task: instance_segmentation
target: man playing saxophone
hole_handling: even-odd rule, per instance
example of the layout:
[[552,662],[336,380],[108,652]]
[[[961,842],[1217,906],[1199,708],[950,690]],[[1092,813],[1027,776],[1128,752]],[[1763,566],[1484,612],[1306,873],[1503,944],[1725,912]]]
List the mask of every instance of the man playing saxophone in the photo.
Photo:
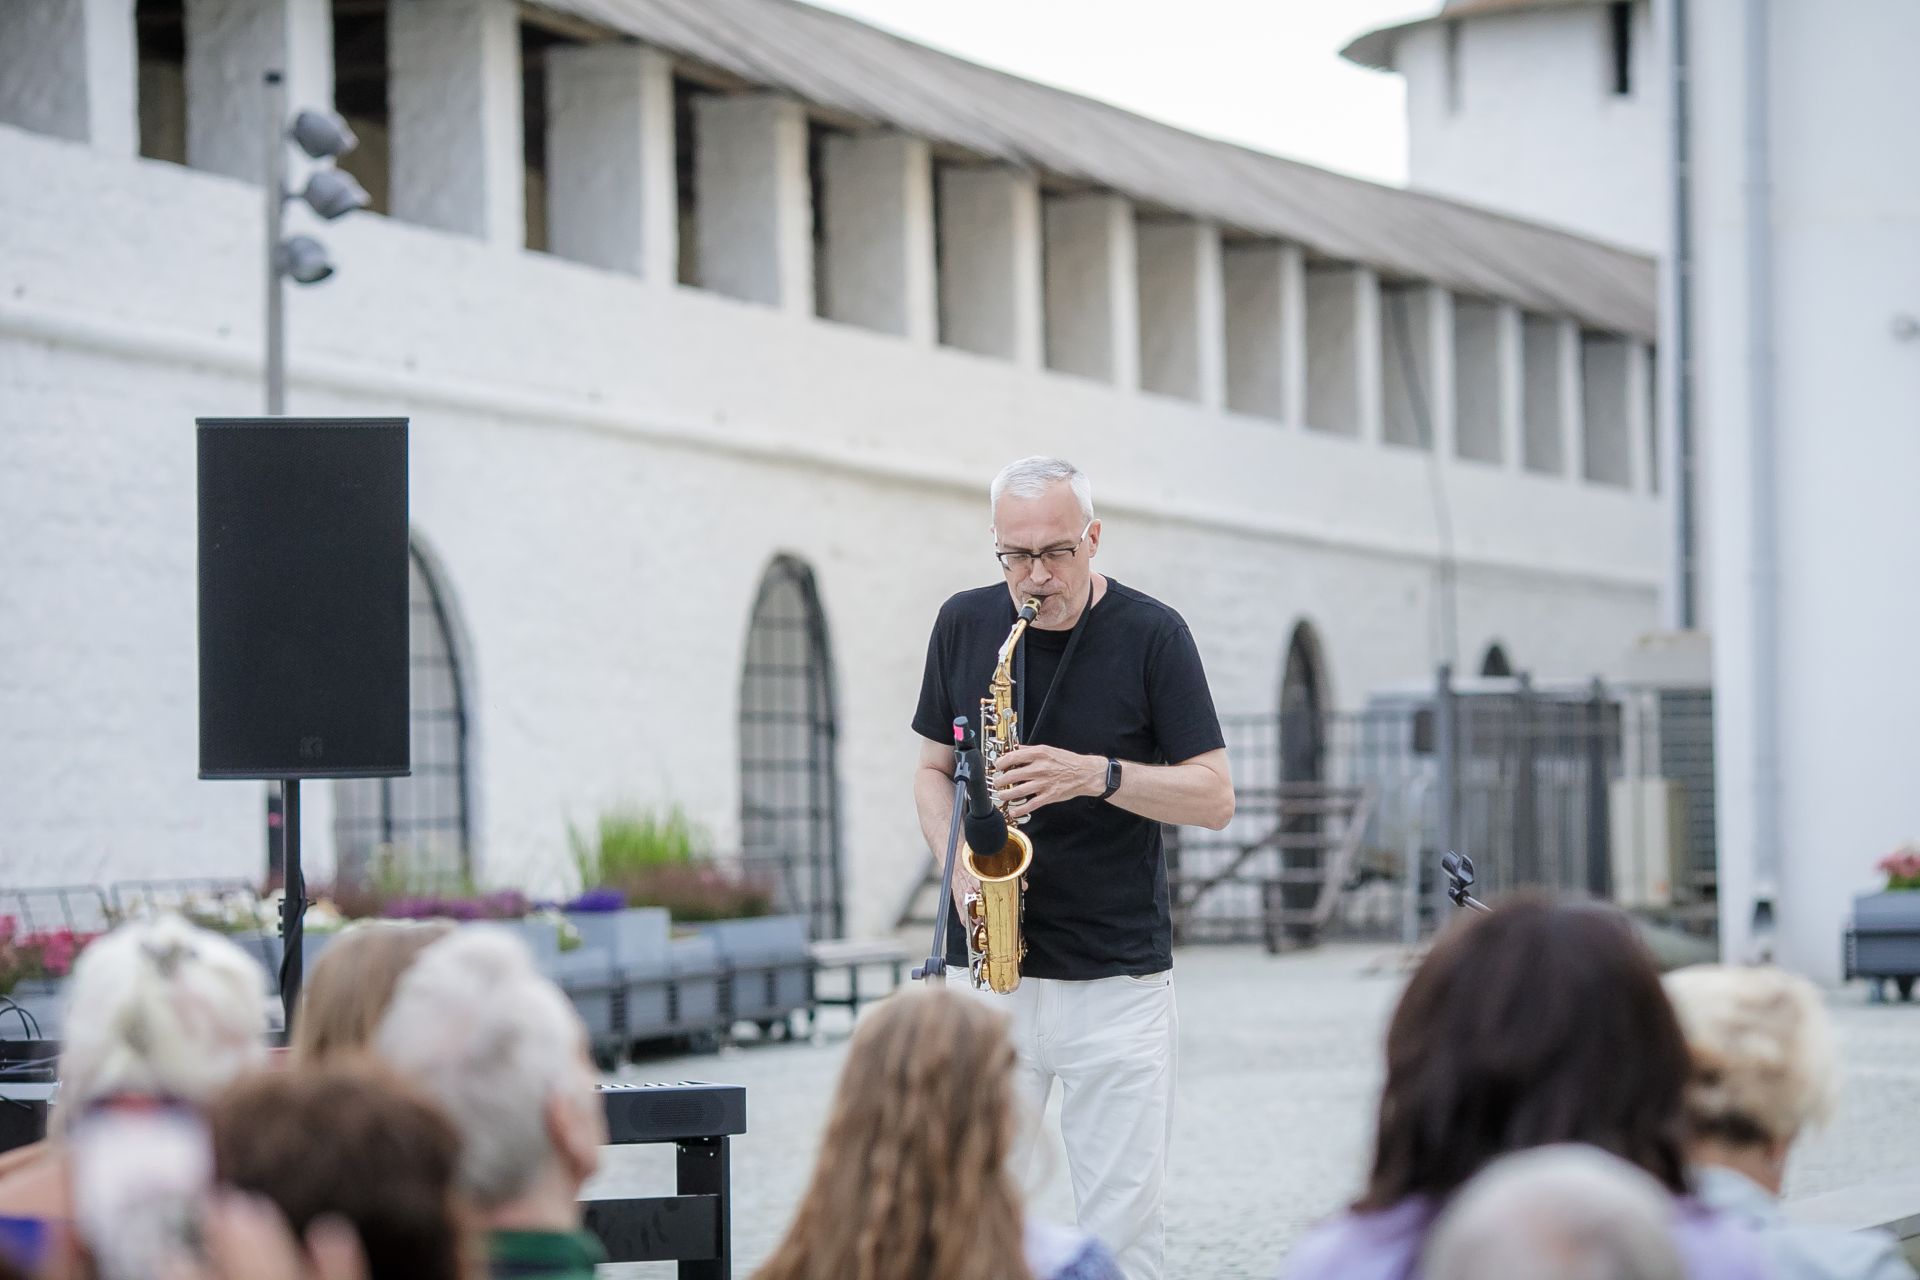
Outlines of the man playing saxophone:
[[[1194,640],[1175,610],[1092,569],[1101,534],[1087,477],[1064,459],[1033,457],[1010,463],[991,483],[992,538],[1004,581],[949,598],[934,624],[913,728],[923,740],[914,793],[922,830],[935,857],[942,858],[952,811],[953,717],[975,717],[1023,601],[1038,599],[1037,613],[1016,647],[1012,671],[1018,745],[1000,754],[992,771],[995,794],[1032,842],[1023,926],[1027,947],[1017,988],[994,998],[1010,1013],[1027,1111],[1037,1124],[1056,1076],[1063,1084],[1062,1128],[1082,1228],[1106,1242],[1131,1280],[1158,1280],[1164,1249],[1163,1195],[1173,1107],[1177,1022],[1171,974],[1171,913],[1160,825],[1168,822],[1220,829],[1233,816],[1234,798],[1223,738]],[[966,947],[957,916],[949,919],[947,961],[955,974],[967,972]],[[956,901],[977,888],[962,871]]]

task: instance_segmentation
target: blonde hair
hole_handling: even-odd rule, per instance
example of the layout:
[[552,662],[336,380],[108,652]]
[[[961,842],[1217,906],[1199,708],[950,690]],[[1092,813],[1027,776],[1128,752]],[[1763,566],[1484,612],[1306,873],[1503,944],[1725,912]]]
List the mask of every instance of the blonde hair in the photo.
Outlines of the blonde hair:
[[1685,1100],[1694,1134],[1743,1146],[1790,1141],[1806,1124],[1824,1121],[1832,1111],[1835,1067],[1828,1017],[1811,982],[1776,968],[1702,965],[1669,974],[1664,982],[1688,1042],[1693,1065]]
[[329,945],[316,962],[304,988],[290,1044],[291,1056],[305,1066],[369,1048],[402,974],[425,948],[448,934],[454,926],[446,921],[370,921],[349,927]]
[[902,991],[879,1002],[861,1019],[852,1041],[814,1171],[791,1227],[754,1280],[1032,1280],[1022,1250],[1024,1219],[1020,1195],[1006,1166],[1015,1126],[1014,1055],[1003,1016],[978,999],[936,988]]
[[86,947],[75,963],[66,994],[59,1102],[52,1124],[61,1133],[90,1102],[124,1093],[160,1094],[194,1104],[204,1103],[230,1080],[266,1062],[267,984],[263,967],[228,939],[170,915],[122,926]]

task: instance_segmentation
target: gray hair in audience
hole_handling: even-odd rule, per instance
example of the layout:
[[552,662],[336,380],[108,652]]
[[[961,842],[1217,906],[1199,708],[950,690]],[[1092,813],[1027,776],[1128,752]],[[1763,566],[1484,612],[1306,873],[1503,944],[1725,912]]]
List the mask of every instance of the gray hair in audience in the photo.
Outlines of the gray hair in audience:
[[1497,1160],[1468,1183],[1441,1216],[1430,1235],[1423,1268],[1426,1280],[1666,1280],[1684,1280],[1684,1268],[1672,1235],[1675,1212],[1672,1197],[1652,1176],[1621,1160],[1592,1147],[1561,1145],[1533,1149]]
[[451,1117],[463,1143],[461,1181],[481,1209],[493,1209],[526,1193],[554,1153],[547,1126],[547,1103],[555,1094],[573,1088],[585,1033],[576,1012],[556,985],[539,972],[524,942],[496,926],[470,925],[427,947],[404,973],[374,1039],[375,1052],[426,1091]]
[[262,965],[224,937],[169,915],[123,925],[86,946],[75,962],[65,993],[59,1099],[52,1126],[63,1134],[87,1104],[119,1094],[155,1094],[193,1104],[204,1103],[235,1077],[266,1063],[267,979]]

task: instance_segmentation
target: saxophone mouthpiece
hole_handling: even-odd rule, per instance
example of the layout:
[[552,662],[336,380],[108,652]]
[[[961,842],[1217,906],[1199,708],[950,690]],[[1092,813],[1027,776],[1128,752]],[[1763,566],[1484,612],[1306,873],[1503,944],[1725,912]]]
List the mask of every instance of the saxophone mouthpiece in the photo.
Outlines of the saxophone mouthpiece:
[[1040,599],[1036,597],[1030,597],[1025,600],[1019,613],[1019,619],[1031,623],[1035,618],[1041,603]]

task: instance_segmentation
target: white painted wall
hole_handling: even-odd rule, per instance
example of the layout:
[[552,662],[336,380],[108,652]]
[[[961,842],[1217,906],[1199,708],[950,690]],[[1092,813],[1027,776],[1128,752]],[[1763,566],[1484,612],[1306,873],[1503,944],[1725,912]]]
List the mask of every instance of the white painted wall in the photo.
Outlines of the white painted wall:
[[[1778,470],[1779,603],[1773,623],[1755,619],[1751,594],[1753,537],[1747,395],[1748,344],[1741,6],[1696,4],[1697,93],[1702,412],[1715,445],[1711,457],[1716,713],[1723,944],[1731,957],[1747,955],[1757,825],[1777,812],[1783,863],[1777,898],[1778,954],[1786,963],[1823,979],[1838,978],[1841,929],[1853,894],[1879,887],[1872,863],[1920,828],[1914,741],[1920,718],[1920,540],[1913,531],[1914,479],[1920,470],[1920,344],[1895,337],[1895,318],[1920,312],[1920,168],[1888,161],[1887,141],[1920,112],[1920,84],[1897,51],[1920,46],[1920,10],[1902,0],[1862,0],[1843,6],[1786,0],[1772,5],[1771,132]],[[1752,729],[1762,699],[1778,708],[1780,783],[1771,795],[1757,778]],[[1779,679],[1762,688],[1754,676],[1754,637],[1770,624],[1779,635]]]
[[[851,928],[884,926],[921,868],[909,784],[916,746],[908,728],[930,619],[946,594],[991,580],[984,487],[1007,458],[1042,450],[1072,456],[1091,472],[1107,530],[1100,566],[1179,607],[1194,627],[1222,709],[1266,711],[1274,704],[1286,636],[1301,618],[1315,624],[1342,704],[1430,669],[1435,544],[1431,458],[932,346],[369,214],[326,227],[339,275],[290,299],[291,411],[411,415],[413,515],[470,641],[477,859],[485,877],[542,886],[563,874],[565,825],[621,798],[681,800],[726,841],[737,824],[736,698],[749,611],[760,574],[775,553],[800,555],[816,571],[835,652]],[[195,780],[193,416],[259,406],[259,193],[234,180],[0,127],[0,280],[0,724],[0,812],[8,814],[4,880],[17,883],[254,870],[262,860],[262,787]],[[1659,505],[1624,492],[1445,461],[1440,474],[1453,499],[1464,651],[1497,637],[1543,677],[1595,671],[1655,623],[1665,518]],[[317,819],[306,828],[314,859],[325,867],[329,837]]]
[[1664,254],[1671,240],[1667,180],[1668,134],[1665,37],[1648,0],[1634,5],[1632,95],[1613,94],[1607,5],[1581,5],[1483,16],[1461,23],[1459,35],[1460,109],[1450,110],[1446,90],[1446,26],[1438,23],[1409,32],[1397,45],[1396,67],[1406,79],[1410,185],[1572,229],[1646,252]]

